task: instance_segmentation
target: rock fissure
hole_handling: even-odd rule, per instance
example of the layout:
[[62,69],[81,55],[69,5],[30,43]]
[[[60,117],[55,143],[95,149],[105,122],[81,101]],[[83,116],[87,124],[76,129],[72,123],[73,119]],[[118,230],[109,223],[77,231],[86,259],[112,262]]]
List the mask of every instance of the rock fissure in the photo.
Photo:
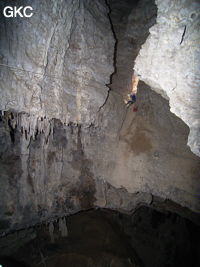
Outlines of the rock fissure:
[[185,24],[182,36],[180,43],[180,45],[181,45],[184,39],[184,37],[186,33],[186,26]]

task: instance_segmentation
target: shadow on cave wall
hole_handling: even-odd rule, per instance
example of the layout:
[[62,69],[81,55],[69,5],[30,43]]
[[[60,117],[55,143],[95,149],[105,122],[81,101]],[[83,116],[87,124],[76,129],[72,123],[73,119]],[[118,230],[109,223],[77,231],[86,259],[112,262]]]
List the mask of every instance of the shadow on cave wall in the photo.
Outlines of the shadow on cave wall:
[[122,0],[118,1],[114,0],[108,0],[107,2],[110,8],[110,14],[109,14],[113,32],[116,42],[115,47],[114,60],[114,64],[115,70],[111,77],[111,81],[110,88],[115,91],[123,95],[123,96],[130,91],[133,71],[134,62],[139,52],[142,45],[146,40],[149,34],[149,30],[156,22],[157,11],[157,7],[154,0]]

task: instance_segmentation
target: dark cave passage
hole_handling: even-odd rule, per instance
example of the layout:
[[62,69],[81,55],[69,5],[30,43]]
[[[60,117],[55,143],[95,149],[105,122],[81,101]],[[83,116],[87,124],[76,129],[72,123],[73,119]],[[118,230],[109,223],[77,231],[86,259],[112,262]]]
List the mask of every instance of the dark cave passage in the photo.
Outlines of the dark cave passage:
[[157,9],[156,5],[154,0],[147,0],[143,1],[133,0],[118,1],[114,0],[109,0],[108,3],[110,7],[110,17],[112,22],[114,34],[116,41],[116,46],[114,55],[114,59],[115,71],[112,76],[112,82],[110,86],[112,90],[116,91],[124,96],[130,92],[132,84],[132,79],[134,64],[134,62],[140,50],[142,45],[146,40],[149,34],[149,29],[156,23]]
[[[129,215],[105,209],[93,210],[82,212],[66,218],[68,232],[66,237],[63,237],[59,229],[59,222],[53,222],[54,228],[53,233],[49,233],[49,226],[42,225],[38,227],[23,230],[0,240],[0,264],[4,267],[28,266],[31,267],[41,266],[52,267],[63,267],[67,266],[74,267],[91,267],[95,266],[102,267],[132,267],[169,267],[180,266],[184,267],[189,266],[198,267],[200,263],[199,255],[200,251],[199,240],[200,236],[199,227],[190,221],[171,212],[162,213],[151,208],[143,207],[137,209],[133,214]],[[1,257],[4,252],[4,258]]]

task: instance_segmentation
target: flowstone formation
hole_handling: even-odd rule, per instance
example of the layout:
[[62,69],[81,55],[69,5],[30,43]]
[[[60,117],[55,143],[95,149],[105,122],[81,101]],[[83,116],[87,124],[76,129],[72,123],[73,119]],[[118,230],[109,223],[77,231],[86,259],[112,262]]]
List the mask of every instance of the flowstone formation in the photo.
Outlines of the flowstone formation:
[[200,84],[199,80],[200,72],[200,52],[199,48],[200,36],[200,5],[199,1],[189,1],[191,0],[178,1],[166,0],[168,1],[155,0],[158,10],[157,21],[155,25],[150,28],[150,35],[140,51],[136,61],[135,70],[141,75],[141,79],[146,83],[154,90],[169,100],[170,106],[170,110],[183,120],[190,127],[190,132],[188,140],[188,144],[194,153],[200,156]]

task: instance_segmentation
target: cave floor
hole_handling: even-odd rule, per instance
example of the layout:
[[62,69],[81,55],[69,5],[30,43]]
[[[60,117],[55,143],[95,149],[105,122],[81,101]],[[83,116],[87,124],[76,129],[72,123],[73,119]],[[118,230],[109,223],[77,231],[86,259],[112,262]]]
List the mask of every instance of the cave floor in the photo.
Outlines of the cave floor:
[[[171,212],[162,213],[150,208],[144,206],[137,209],[134,213],[129,215],[109,210],[91,210],[75,214],[66,218],[68,233],[66,237],[62,237],[58,227],[59,223],[55,221],[53,222],[54,228],[53,235],[49,233],[49,225],[43,225],[30,229],[19,231],[17,236],[11,238],[12,245],[8,245],[8,250],[6,251],[4,246],[4,256],[1,249],[0,263],[4,267],[12,266],[51,267],[63,266],[78,267],[90,267],[94,266],[105,267],[126,267],[130,266],[139,267],[156,267],[191,266],[198,267],[200,263],[199,255],[200,249],[200,227],[192,222],[177,215]],[[9,237],[4,237],[4,243],[5,245]],[[26,236],[29,236],[29,240],[24,241]]]

